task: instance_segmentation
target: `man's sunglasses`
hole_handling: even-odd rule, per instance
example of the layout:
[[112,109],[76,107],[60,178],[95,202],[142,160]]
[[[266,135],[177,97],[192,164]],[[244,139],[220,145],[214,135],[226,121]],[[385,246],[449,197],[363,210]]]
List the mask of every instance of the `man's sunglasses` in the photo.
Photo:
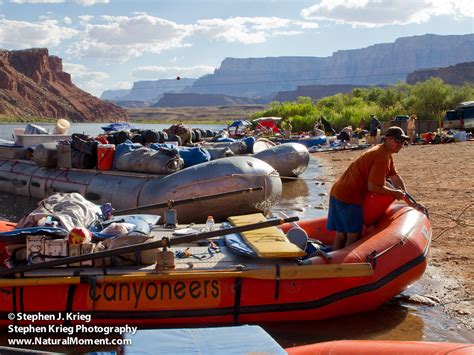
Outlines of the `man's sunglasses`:
[[395,142],[399,143],[403,143],[407,140],[404,138],[399,138],[391,137]]

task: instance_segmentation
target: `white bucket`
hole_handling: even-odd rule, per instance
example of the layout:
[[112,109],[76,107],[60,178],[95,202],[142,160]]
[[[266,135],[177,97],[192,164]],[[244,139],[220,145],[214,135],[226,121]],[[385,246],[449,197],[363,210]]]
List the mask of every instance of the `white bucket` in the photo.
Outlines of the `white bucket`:
[[53,131],[53,134],[66,134],[70,126],[70,122],[68,120],[64,119],[59,119],[57,122],[55,127]]
[[14,128],[13,131],[13,135],[15,144],[19,144],[19,140],[18,136],[24,135],[25,129],[26,128]]
[[13,131],[13,133],[15,137],[19,135],[23,135],[25,131],[25,128],[14,128]]
[[178,147],[179,143],[175,141],[169,141],[164,143],[165,146],[171,149],[178,149]]

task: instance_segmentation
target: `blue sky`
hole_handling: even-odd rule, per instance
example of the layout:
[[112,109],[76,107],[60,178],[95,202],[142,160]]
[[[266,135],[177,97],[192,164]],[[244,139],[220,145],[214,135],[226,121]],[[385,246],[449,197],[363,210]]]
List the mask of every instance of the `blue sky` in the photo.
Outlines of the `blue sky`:
[[474,8],[470,0],[254,0],[41,0],[0,0],[0,48],[9,50],[42,47],[49,48],[49,53],[63,58],[64,71],[71,73],[73,82],[82,89],[99,97],[104,90],[131,88],[134,81],[165,79],[180,77],[198,77],[214,71],[226,57],[312,56],[325,57],[338,50],[363,48],[373,44],[393,42],[396,38],[430,33],[443,35],[474,33]]

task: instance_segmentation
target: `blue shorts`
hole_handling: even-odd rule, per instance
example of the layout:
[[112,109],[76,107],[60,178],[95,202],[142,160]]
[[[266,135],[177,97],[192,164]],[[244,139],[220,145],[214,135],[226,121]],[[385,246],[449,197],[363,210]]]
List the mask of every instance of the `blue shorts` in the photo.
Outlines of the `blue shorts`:
[[330,196],[329,209],[327,223],[327,229],[339,232],[348,233],[361,233],[363,228],[363,210],[361,205],[344,203],[344,202],[338,200],[332,196]]

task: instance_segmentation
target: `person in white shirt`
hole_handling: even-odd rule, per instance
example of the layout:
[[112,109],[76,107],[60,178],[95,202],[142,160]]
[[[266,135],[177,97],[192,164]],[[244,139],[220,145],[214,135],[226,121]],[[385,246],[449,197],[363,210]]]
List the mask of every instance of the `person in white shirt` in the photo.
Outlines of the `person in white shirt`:
[[409,140],[408,140],[410,144],[414,144],[414,140],[416,128],[416,119],[417,119],[416,115],[412,114],[407,121],[407,133],[409,137]]

